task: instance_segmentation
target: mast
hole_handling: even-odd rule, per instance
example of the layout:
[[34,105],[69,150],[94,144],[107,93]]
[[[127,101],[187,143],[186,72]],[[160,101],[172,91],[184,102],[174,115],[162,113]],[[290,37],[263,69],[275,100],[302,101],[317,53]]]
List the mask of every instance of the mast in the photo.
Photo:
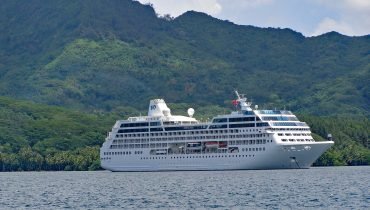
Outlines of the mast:
[[238,100],[240,100],[241,99],[239,94],[237,90],[235,90],[235,94],[237,95]]
[[234,91],[237,97],[236,101],[237,101],[241,111],[252,111],[252,108],[250,106],[253,104],[250,102],[248,102],[246,97],[244,97],[244,94],[242,94],[240,95],[236,89],[235,91]]

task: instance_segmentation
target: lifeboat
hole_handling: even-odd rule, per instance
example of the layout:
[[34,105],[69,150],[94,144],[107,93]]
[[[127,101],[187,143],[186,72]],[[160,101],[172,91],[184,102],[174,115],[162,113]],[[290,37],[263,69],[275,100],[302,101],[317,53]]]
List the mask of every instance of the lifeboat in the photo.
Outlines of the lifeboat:
[[206,142],[205,145],[206,148],[218,148],[219,146],[218,142]]
[[227,142],[219,142],[219,146],[220,148],[224,148],[227,147]]
[[187,145],[187,147],[200,147],[201,145],[201,143],[199,142],[189,142]]

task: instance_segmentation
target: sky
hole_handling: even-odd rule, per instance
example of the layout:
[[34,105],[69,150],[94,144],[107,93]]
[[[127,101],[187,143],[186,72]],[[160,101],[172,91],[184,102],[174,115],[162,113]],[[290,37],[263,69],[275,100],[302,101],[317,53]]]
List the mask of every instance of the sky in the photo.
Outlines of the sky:
[[143,4],[151,3],[156,11],[159,15],[169,14],[173,17],[176,17],[187,11],[192,10],[206,13],[219,19],[227,20],[240,25],[251,25],[260,27],[289,28],[301,33],[306,36],[317,36],[331,31],[335,31],[348,36],[361,36],[370,34],[370,0],[137,0]]

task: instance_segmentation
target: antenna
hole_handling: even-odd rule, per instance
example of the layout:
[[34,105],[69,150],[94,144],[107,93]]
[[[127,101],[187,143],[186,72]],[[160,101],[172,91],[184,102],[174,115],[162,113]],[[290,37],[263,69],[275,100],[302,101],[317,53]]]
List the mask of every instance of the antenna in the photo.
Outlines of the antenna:
[[241,99],[239,94],[237,90],[234,91],[237,96],[238,99]]

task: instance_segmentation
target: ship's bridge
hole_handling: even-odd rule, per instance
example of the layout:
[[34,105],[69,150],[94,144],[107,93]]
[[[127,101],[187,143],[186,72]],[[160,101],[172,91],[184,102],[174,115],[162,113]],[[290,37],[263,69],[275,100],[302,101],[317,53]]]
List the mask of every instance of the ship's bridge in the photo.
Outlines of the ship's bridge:
[[291,111],[281,110],[255,110],[256,115],[257,114],[266,115],[293,115]]
[[255,114],[259,117],[261,121],[266,122],[268,122],[271,127],[277,127],[281,128],[288,127],[305,128],[309,128],[309,127],[305,122],[301,122],[291,111],[281,110],[254,110]]

